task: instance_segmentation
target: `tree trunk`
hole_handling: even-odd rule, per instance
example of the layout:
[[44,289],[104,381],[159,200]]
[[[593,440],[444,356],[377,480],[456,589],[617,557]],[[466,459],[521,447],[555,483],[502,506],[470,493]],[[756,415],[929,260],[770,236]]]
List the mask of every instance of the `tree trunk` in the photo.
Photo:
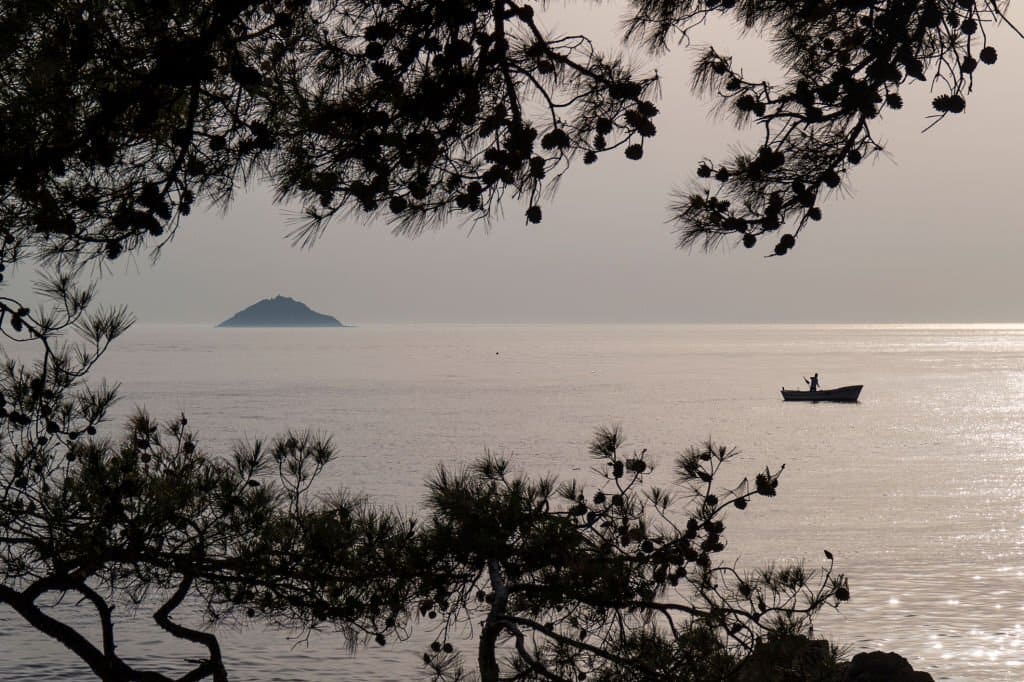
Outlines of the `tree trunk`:
[[489,615],[484,625],[481,633],[478,654],[478,662],[481,682],[498,682],[500,674],[500,669],[497,662],[496,653],[496,642],[502,628],[500,624],[492,622],[492,616]]
[[478,663],[481,682],[499,682],[500,670],[496,655],[496,646],[497,640],[504,626],[500,619],[505,614],[508,597],[507,587],[497,561],[492,560],[488,562],[489,577],[494,596],[490,611],[481,632],[478,654]]

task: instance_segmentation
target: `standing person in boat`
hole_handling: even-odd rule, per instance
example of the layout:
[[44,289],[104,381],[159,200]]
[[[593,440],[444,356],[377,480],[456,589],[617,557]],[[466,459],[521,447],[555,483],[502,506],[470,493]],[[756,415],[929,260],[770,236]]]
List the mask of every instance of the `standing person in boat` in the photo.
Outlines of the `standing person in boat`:
[[805,382],[809,383],[811,392],[817,392],[819,385],[818,372],[814,373],[809,381],[805,377]]

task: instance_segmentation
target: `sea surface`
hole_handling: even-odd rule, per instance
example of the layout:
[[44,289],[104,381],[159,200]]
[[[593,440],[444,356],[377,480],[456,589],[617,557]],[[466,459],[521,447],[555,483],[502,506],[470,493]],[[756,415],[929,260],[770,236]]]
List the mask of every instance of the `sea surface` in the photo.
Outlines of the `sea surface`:
[[[466,463],[489,449],[510,456],[519,470],[589,479],[586,446],[596,426],[621,425],[631,447],[655,453],[657,481],[670,483],[673,457],[687,446],[710,438],[743,451],[724,475],[736,479],[785,463],[777,498],[756,498],[747,511],[730,516],[727,533],[730,555],[747,565],[805,557],[811,566],[820,565],[828,548],[850,580],[852,599],[839,611],[820,614],[815,633],[846,645],[850,652],[879,649],[899,652],[939,680],[1020,680],[1024,674],[1024,326],[370,325],[339,329],[269,330],[137,325],[112,347],[95,374],[123,384],[110,432],[138,405],[167,420],[185,412],[208,453],[227,452],[235,440],[273,435],[289,427],[309,427],[333,434],[339,456],[328,471],[331,484],[366,493],[381,503],[415,513],[424,495],[423,481],[441,464]],[[425,633],[404,644],[348,650],[338,636],[325,631],[302,641],[292,633],[253,629],[219,632],[235,680],[416,680]],[[81,662],[21,624],[13,611],[0,609],[0,680],[89,680]],[[117,623],[121,654],[173,671],[199,652],[172,645],[142,615]],[[859,404],[785,404],[778,393],[782,386],[797,388],[816,371],[824,388],[864,383]]]

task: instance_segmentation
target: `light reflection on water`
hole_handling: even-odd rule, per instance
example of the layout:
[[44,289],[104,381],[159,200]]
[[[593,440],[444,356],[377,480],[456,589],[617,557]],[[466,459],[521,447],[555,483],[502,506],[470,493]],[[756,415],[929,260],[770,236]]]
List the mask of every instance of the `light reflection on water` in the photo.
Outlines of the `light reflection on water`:
[[[586,444],[595,425],[621,423],[632,446],[649,448],[659,459],[654,482],[669,483],[673,453],[709,436],[745,452],[733,468],[736,478],[785,462],[778,498],[762,499],[729,519],[730,551],[744,562],[803,557],[814,567],[827,547],[851,582],[852,600],[838,612],[822,613],[815,630],[856,652],[877,649],[899,652],[938,680],[1020,680],[1024,654],[1024,327],[526,326],[446,326],[420,325],[305,332],[156,327],[134,329],[106,359],[103,374],[124,384],[123,412],[142,402],[163,417],[186,411],[208,450],[221,451],[234,439],[305,425],[335,433],[341,456],[331,472],[335,482],[414,512],[423,496],[422,482],[439,462],[467,461],[487,448],[512,454],[515,464],[530,471],[586,476]],[[371,648],[351,656],[333,634],[316,635],[307,649],[278,633],[247,630],[222,634],[236,680],[410,680],[429,632],[402,646]],[[82,679],[80,666],[61,650],[14,624],[11,613],[0,610],[0,680]],[[777,390],[817,370],[826,384],[864,383],[859,405],[795,405],[781,402]],[[122,624],[123,649],[140,658],[171,663],[195,652],[167,649],[166,640],[145,623]]]
[[855,602],[839,616],[828,616],[818,622],[821,629],[849,642],[857,642],[857,648],[893,650],[908,656],[918,669],[928,670],[938,679],[1019,679],[1013,671],[1024,664],[1024,609],[1020,597],[1024,592],[1024,572],[1011,566],[998,566],[979,574],[966,576],[969,582],[957,585],[959,592],[942,594],[942,588],[948,589],[958,567],[946,566],[944,571],[933,575],[890,575],[886,581],[899,587],[897,594],[879,584],[866,583],[856,587]]

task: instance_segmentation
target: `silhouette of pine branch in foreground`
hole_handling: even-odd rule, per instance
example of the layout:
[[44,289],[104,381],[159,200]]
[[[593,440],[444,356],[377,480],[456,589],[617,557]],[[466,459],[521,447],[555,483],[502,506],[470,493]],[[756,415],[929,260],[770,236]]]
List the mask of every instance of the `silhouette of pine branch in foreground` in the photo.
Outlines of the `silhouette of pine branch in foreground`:
[[815,612],[850,598],[846,578],[833,572],[831,553],[821,571],[794,564],[744,572],[714,560],[725,548],[725,514],[728,509],[744,510],[755,497],[775,495],[779,472],[766,471],[730,490],[719,488],[720,469],[739,452],[710,442],[689,449],[676,460],[677,490],[658,489],[644,483],[653,468],[647,451],[624,453],[619,429],[599,429],[591,444],[597,485],[589,490],[578,482],[512,475],[508,460],[489,454],[460,471],[441,467],[428,484],[431,520],[425,528],[428,578],[418,613],[439,623],[438,637],[423,659],[438,679],[462,679],[465,667],[450,638],[465,623],[480,623],[477,663],[481,680],[505,679],[510,673],[530,679],[647,680],[710,680],[731,678],[759,643],[808,632]]
[[[390,2],[355,0],[240,2],[222,0],[206,3],[141,3],[108,6],[101,12],[84,11],[76,4],[16,3],[2,20],[0,70],[6,84],[0,118],[6,134],[0,167],[0,211],[4,232],[25,257],[66,262],[163,246],[196,203],[227,204],[239,187],[256,178],[272,183],[279,198],[302,202],[304,219],[292,235],[298,243],[311,244],[334,215],[356,213],[386,217],[398,233],[413,234],[457,217],[487,221],[507,195],[526,202],[526,222],[542,221],[541,198],[578,157],[587,165],[616,150],[637,161],[656,133],[656,79],[582,35],[547,32],[531,2]],[[1007,20],[998,2],[849,0],[795,2],[631,0],[626,38],[655,52],[667,51],[672,41],[694,38],[708,17],[722,14],[770,40],[786,75],[778,84],[747,78],[727,55],[711,47],[695,64],[693,85],[739,123],[762,126],[764,143],[723,163],[701,162],[697,173],[702,189],[681,195],[674,209],[682,245],[713,245],[730,236],[747,244],[792,224],[776,251],[786,252],[801,229],[822,217],[821,199],[842,186],[851,168],[880,150],[871,126],[884,111],[902,108],[904,86],[926,79],[935,91],[935,120],[963,112],[978,69],[998,58],[990,35]]]
[[1004,15],[1003,3],[966,1],[934,2],[743,2],[697,3],[664,0],[634,0],[637,13],[627,29],[655,49],[664,49],[672,36],[685,37],[711,13],[731,14],[748,30],[763,33],[775,46],[775,57],[787,74],[781,83],[746,78],[733,59],[711,47],[698,59],[693,76],[694,90],[717,101],[719,112],[742,126],[755,124],[763,130],[763,144],[754,150],[743,150],[725,162],[701,161],[692,191],[679,191],[672,208],[682,248],[700,244],[709,249],[728,239],[737,239],[750,249],[761,236],[772,236],[788,224],[793,228],[776,239],[772,255],[782,256],[795,246],[797,235],[811,223],[822,220],[822,200],[842,188],[851,169],[884,149],[872,134],[872,125],[887,111],[903,109],[902,89],[917,81],[929,82],[934,93],[931,127],[948,115],[963,114],[978,66],[994,64],[998,58],[988,30],[1001,23],[1020,34]]
[[[412,522],[368,505],[365,500],[342,494],[314,497],[309,490],[334,453],[330,440],[314,434],[287,434],[271,442],[239,445],[230,458],[207,457],[197,446],[184,417],[161,427],[140,412],[131,419],[121,442],[76,438],[72,444],[23,450],[5,461],[0,478],[7,492],[0,507],[0,568],[3,578],[0,599],[42,633],[64,644],[103,680],[172,679],[124,660],[117,654],[113,609],[155,607],[151,617],[168,635],[205,648],[207,653],[183,679],[228,679],[219,644],[209,625],[228,622],[244,624],[256,619],[290,629],[329,624],[353,644],[399,628],[414,582],[405,568],[415,531]],[[94,607],[102,634],[102,647],[96,646],[60,618],[60,608],[51,607],[69,595]],[[174,621],[174,612],[186,600],[201,605],[206,623],[201,630]]]

